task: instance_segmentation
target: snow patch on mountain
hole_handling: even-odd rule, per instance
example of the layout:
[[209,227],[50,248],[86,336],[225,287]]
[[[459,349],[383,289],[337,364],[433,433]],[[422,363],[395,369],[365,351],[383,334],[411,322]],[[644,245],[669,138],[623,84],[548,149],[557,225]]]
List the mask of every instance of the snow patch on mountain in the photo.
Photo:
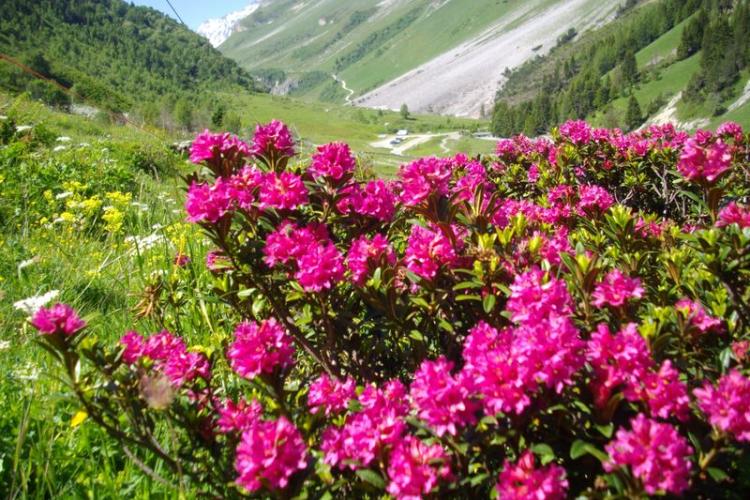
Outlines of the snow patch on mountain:
[[227,40],[232,33],[237,29],[241,20],[249,16],[260,6],[261,0],[252,0],[246,7],[240,10],[232,12],[221,18],[208,19],[199,26],[196,31],[201,35],[208,39],[212,46],[217,47]]

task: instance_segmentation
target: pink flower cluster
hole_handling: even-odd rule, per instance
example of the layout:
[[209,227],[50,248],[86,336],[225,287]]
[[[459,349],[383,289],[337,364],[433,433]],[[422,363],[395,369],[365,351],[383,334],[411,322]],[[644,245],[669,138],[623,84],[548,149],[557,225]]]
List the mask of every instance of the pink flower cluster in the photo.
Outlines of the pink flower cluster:
[[648,419],[643,414],[639,414],[631,420],[631,430],[618,429],[615,439],[605,448],[610,457],[604,464],[604,469],[610,472],[624,466],[629,467],[633,475],[641,481],[646,492],[652,495],[661,492],[679,494],[689,488],[690,474],[692,466],[690,459],[693,450],[685,438],[681,436],[673,426]]
[[451,477],[450,460],[440,444],[429,445],[414,436],[408,436],[396,445],[389,456],[388,473],[390,481],[387,487],[388,493],[398,500],[414,500],[430,494],[442,479],[447,479]]
[[750,379],[746,378],[738,370],[734,369],[719,379],[717,386],[707,383],[701,388],[695,389],[693,392],[697,399],[698,405],[703,412],[708,416],[710,424],[724,432],[730,432],[738,440],[744,442],[750,442]]
[[494,415],[499,412],[520,414],[530,405],[533,394],[543,385],[558,392],[571,383],[574,375],[583,365],[583,342],[570,317],[572,301],[563,281],[554,278],[544,281],[544,275],[538,268],[517,276],[511,288],[511,297],[506,306],[512,320],[518,322],[517,326],[500,331],[483,322],[478,323],[469,333],[464,345],[463,355],[467,380],[472,380],[487,414]]
[[641,299],[646,291],[642,287],[640,279],[626,276],[618,269],[614,269],[605,276],[603,280],[597,284],[592,295],[593,299],[593,303],[596,307],[601,308],[608,305],[614,307],[623,307],[629,300],[636,299]]
[[344,258],[329,238],[327,229],[324,225],[312,224],[303,228],[299,228],[293,223],[289,221],[283,221],[276,230],[268,235],[264,249],[264,261],[271,267],[281,264],[293,264],[296,268],[295,277],[306,291],[317,292],[330,288],[343,279],[344,273]]
[[396,445],[403,440],[403,435],[407,427],[404,419],[408,411],[405,388],[398,380],[387,382],[381,390],[371,385],[357,398],[362,410],[348,416],[343,427],[330,426],[323,433],[321,443],[325,463],[340,469],[349,468],[353,470],[366,467],[385,449]]
[[578,189],[579,201],[577,207],[578,213],[582,215],[587,214],[606,212],[614,203],[614,199],[610,193],[605,189],[596,185],[581,185]]
[[688,419],[689,409],[689,398],[686,384],[680,380],[680,373],[672,367],[671,361],[665,360],[657,371],[647,345],[634,323],[630,323],[614,336],[606,325],[601,323],[587,344],[586,357],[593,370],[592,385],[595,402],[599,407],[605,407],[613,391],[622,387],[624,397],[630,401],[641,401],[647,404],[652,416],[667,419],[673,416],[682,421]]
[[347,256],[346,263],[352,277],[352,282],[359,286],[363,286],[372,272],[379,267],[390,266],[394,266],[396,262],[396,255],[386,238],[382,234],[377,234],[373,237],[361,236],[353,241]]
[[263,413],[263,409],[260,403],[254,399],[249,403],[242,397],[236,404],[232,400],[228,399],[217,408],[217,420],[216,424],[222,433],[241,432],[255,424],[261,417]]
[[731,168],[732,158],[732,154],[730,146],[725,143],[720,139],[710,145],[704,145],[699,143],[698,139],[690,138],[685,144],[677,166],[678,171],[687,179],[694,182],[714,184],[723,174]]
[[81,320],[73,308],[65,304],[58,303],[49,308],[40,308],[34,315],[31,320],[31,325],[44,335],[54,335],[71,336],[86,327],[85,321]]
[[452,164],[450,160],[431,157],[418,159],[407,165],[401,167],[399,174],[402,190],[400,197],[401,202],[406,206],[413,207],[420,205],[434,195],[446,195],[449,191],[449,184],[452,174]]
[[173,386],[179,387],[190,381],[201,378],[207,381],[210,377],[210,365],[206,357],[202,354],[188,351],[183,340],[164,330],[145,339],[136,332],[128,332],[120,339],[120,343],[123,347],[122,360],[127,364],[132,365],[138,363],[144,356],[154,362],[154,367],[165,375]]
[[283,123],[273,119],[270,123],[257,125],[255,131],[251,151],[253,155],[267,159],[282,157],[290,157],[295,155],[294,142],[292,136],[287,126]]
[[348,214],[353,213],[372,218],[382,222],[387,222],[391,221],[395,212],[395,208],[396,198],[388,184],[382,180],[375,180],[367,183],[362,187],[358,184],[351,184],[342,189],[339,193],[341,197],[336,205],[338,211],[344,214]]
[[564,468],[554,464],[539,468],[535,466],[534,454],[530,451],[525,451],[514,464],[506,459],[502,472],[500,474],[496,488],[499,500],[557,500],[565,498],[568,486]]
[[225,176],[231,174],[234,166],[241,165],[244,159],[250,155],[250,149],[248,145],[237,137],[228,133],[223,133],[215,134],[205,130],[196,137],[191,146],[190,157],[190,161],[197,164],[203,162],[207,162],[217,175]]
[[452,228],[447,230],[453,233],[449,236],[439,227],[426,228],[418,225],[413,225],[408,241],[405,256],[406,269],[427,280],[433,280],[442,266],[451,267],[458,259],[458,252],[464,243],[456,237],[456,232]]
[[238,475],[236,483],[250,492],[254,492],[266,486],[274,490],[285,488],[294,474],[307,468],[308,456],[307,450],[301,433],[286,417],[282,416],[275,420],[266,421],[258,420],[244,431],[236,451],[235,466]]
[[559,127],[560,136],[569,140],[574,144],[579,145],[584,145],[588,143],[592,140],[592,131],[590,126],[585,121],[579,120],[571,120],[566,122]]
[[447,433],[456,436],[458,427],[475,423],[478,404],[471,396],[472,382],[464,371],[452,376],[454,364],[442,357],[434,361],[424,361],[415,374],[410,389],[410,397],[412,404],[420,418],[435,430],[437,436],[442,436]]
[[307,401],[313,415],[323,408],[326,417],[345,411],[350,400],[356,398],[356,382],[350,376],[343,382],[331,377],[326,374],[321,374],[310,386]]
[[273,172],[264,173],[255,167],[247,166],[231,177],[219,177],[213,185],[205,183],[192,183],[187,194],[185,207],[190,221],[215,223],[227,213],[237,208],[251,210],[256,206],[260,210],[268,209],[291,210],[308,203],[308,192],[300,176],[287,171],[277,174]]
[[308,171],[313,178],[317,180],[322,178],[326,178],[333,181],[339,181],[353,173],[356,163],[348,145],[344,143],[335,142],[317,147],[317,152],[313,154],[311,164]]
[[741,206],[734,202],[730,202],[727,206],[721,209],[718,215],[718,220],[716,224],[719,227],[723,227],[735,224],[744,229],[750,227],[750,208]]
[[234,340],[230,345],[226,354],[232,368],[238,375],[250,379],[262,374],[272,374],[277,370],[282,370],[294,364],[295,351],[292,338],[274,317],[263,321],[259,324],[255,322],[242,322],[236,328],[234,334]]
[[707,314],[703,306],[700,302],[694,301],[684,298],[676,303],[675,307],[680,314],[687,320],[689,325],[696,329],[699,333],[716,332],[721,332],[723,327],[723,323],[721,319],[713,317]]

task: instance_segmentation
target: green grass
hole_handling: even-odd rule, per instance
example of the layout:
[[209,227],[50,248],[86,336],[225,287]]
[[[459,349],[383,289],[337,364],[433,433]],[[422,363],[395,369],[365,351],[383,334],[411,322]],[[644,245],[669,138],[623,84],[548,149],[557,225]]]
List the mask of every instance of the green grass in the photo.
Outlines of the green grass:
[[636,53],[636,59],[639,69],[643,69],[650,66],[657,66],[666,62],[670,62],[676,54],[676,51],[680,44],[682,33],[687,23],[692,20],[692,16],[679,23],[652,43]]
[[[668,101],[671,96],[683,90],[686,83],[699,67],[700,54],[696,54],[688,58],[670,65],[651,75],[651,80],[639,84],[632,91],[638,100],[644,113],[651,102],[661,96]],[[610,105],[619,118],[619,122],[623,124],[629,97],[621,97],[613,101]],[[600,112],[588,118],[596,125],[604,125],[604,113]]]

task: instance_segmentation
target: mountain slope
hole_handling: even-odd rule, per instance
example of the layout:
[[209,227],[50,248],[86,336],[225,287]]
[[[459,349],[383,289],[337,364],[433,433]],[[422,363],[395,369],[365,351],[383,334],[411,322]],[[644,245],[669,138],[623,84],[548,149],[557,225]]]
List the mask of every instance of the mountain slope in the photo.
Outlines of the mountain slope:
[[672,122],[685,129],[706,127],[728,119],[750,126],[750,64],[750,1],[718,2],[711,0],[654,0],[645,2],[631,1],[614,21],[596,30],[589,31],[544,57],[528,61],[512,72],[498,91],[493,120],[493,128],[496,135],[506,136],[522,132],[528,135],[544,133],[557,124],[569,119],[586,119],[600,126],[630,129],[646,124]]
[[[255,73],[267,75],[267,83],[280,91],[310,98],[343,102],[348,93],[332,77],[333,73],[354,92],[355,103],[397,109],[404,103],[414,110],[478,116],[482,103],[490,107],[495,85],[480,83],[500,76],[498,72],[548,50],[559,35],[574,26],[579,30],[606,20],[620,2],[599,2],[595,0],[356,0],[273,0],[265,0],[219,48],[224,53]],[[445,92],[424,94],[423,81],[429,81],[431,88],[442,88]],[[452,59],[461,58],[460,66]]]
[[[126,111],[136,104],[163,96],[197,92],[202,89],[237,87],[253,89],[252,78],[233,61],[223,56],[198,35],[154,9],[133,6],[121,0],[42,0],[31,2],[24,0],[4,0],[0,15],[0,51],[30,64],[38,71],[68,87],[75,87],[76,93],[107,107]],[[26,83],[23,75],[19,76],[4,63],[0,63],[0,83],[12,90],[22,90]]]
[[221,18],[214,18],[206,20],[197,28],[196,32],[208,39],[211,44],[216,47],[222,44],[237,28],[241,20],[252,14],[259,6],[259,0],[252,0],[246,7],[238,11],[232,12]]

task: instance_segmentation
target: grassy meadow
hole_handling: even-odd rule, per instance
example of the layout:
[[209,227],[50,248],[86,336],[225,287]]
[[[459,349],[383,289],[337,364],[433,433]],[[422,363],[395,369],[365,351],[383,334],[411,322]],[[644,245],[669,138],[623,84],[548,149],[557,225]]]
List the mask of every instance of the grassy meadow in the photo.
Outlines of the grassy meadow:
[[[175,493],[139,471],[100,429],[87,419],[62,381],[58,366],[36,343],[20,300],[47,295],[70,304],[85,315],[97,337],[113,341],[130,329],[151,333],[166,327],[153,321],[148,309],[156,295],[186,278],[190,285],[177,295],[200,305],[197,317],[182,317],[177,307],[168,313],[171,328],[183,334],[192,344],[224,333],[221,326],[222,307],[209,299],[209,282],[203,263],[207,249],[195,225],[184,223],[182,176],[192,171],[194,167],[168,147],[173,142],[190,138],[191,134],[171,134],[159,129],[144,129],[58,112],[28,98],[0,95],[0,256],[0,376],[5,381],[0,387],[0,494],[5,498],[67,498],[172,497]],[[494,143],[464,135],[458,140],[431,139],[400,156],[370,146],[379,136],[405,127],[414,132],[442,132],[481,127],[481,122],[433,116],[402,118],[399,114],[317,104],[303,105],[284,97],[245,95],[233,97],[247,131],[255,123],[280,118],[290,124],[306,150],[321,142],[346,139],[364,163],[378,174],[389,175],[412,155],[489,152]],[[186,254],[191,261],[184,269],[173,264],[176,254]]]

